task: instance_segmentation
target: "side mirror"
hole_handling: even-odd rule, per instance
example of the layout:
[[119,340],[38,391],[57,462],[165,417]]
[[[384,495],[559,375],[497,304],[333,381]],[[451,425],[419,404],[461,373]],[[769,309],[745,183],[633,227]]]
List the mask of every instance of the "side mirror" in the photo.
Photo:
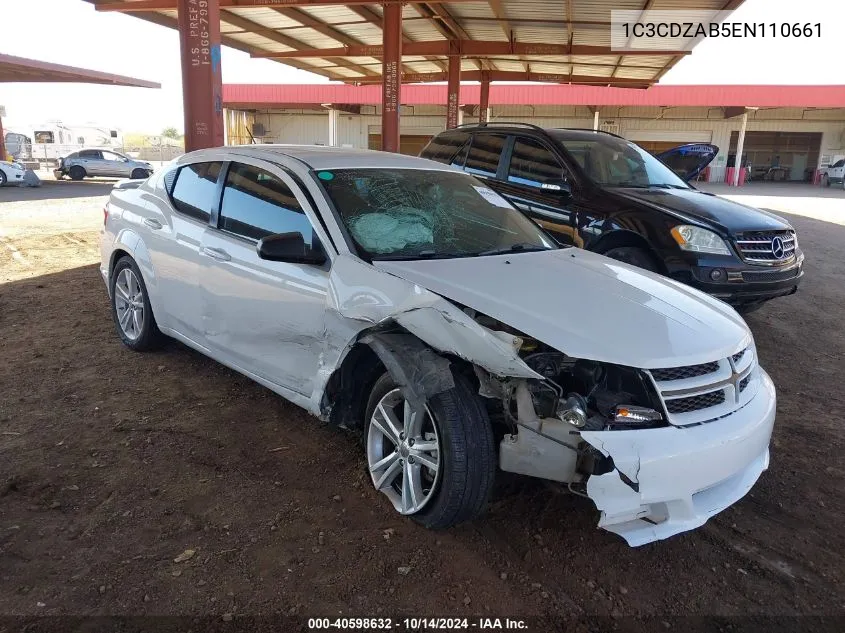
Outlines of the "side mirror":
[[323,265],[327,259],[325,252],[319,242],[315,240],[313,245],[306,244],[302,234],[297,232],[286,233],[269,235],[260,240],[256,247],[259,257],[263,260],[314,265]]
[[561,180],[549,180],[541,183],[541,189],[544,191],[556,194],[563,198],[569,198],[572,194],[571,187],[568,182]]

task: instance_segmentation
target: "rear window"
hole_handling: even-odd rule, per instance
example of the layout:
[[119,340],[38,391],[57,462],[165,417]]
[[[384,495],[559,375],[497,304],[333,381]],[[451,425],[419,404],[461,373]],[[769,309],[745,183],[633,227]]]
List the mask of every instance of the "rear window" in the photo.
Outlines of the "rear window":
[[217,181],[222,166],[222,162],[207,162],[187,165],[179,170],[171,195],[174,205],[178,211],[188,216],[208,223],[217,190]]
[[456,132],[448,132],[437,135],[426,147],[421,154],[422,157],[446,164],[451,163],[453,159],[469,139],[470,135],[468,133]]

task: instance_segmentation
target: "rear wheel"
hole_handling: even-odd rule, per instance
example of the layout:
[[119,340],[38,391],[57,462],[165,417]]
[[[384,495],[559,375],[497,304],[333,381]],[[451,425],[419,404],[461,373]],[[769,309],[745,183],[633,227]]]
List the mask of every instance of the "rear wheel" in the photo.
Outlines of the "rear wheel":
[[126,256],[119,260],[115,266],[111,276],[111,293],[112,315],[118,334],[125,345],[134,351],[147,351],[155,348],[160,344],[163,337],[156,324],[149,300],[147,290],[138,266],[130,257]]
[[69,175],[72,180],[77,181],[81,180],[87,175],[85,169],[80,166],[76,165],[71,167],[69,171]]
[[646,250],[640,247],[624,246],[622,247],[612,248],[602,254],[606,256],[637,267],[654,272],[658,272],[658,266],[653,256]]
[[4,186],[7,182],[7,178],[4,171],[0,170],[0,187]]
[[422,408],[414,408],[388,373],[384,374],[374,385],[367,405],[365,439],[369,471],[376,489],[385,494],[399,513],[408,516],[425,527],[436,529],[446,528],[481,515],[487,503],[494,483],[496,457],[492,427],[479,397],[463,377],[456,374],[454,387],[428,399]]

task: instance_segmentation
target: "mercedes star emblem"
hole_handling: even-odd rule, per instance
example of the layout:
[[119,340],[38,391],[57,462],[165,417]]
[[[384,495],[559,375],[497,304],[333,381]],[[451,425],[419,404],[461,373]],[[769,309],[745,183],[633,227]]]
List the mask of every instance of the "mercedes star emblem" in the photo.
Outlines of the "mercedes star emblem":
[[782,259],[785,253],[783,241],[778,235],[772,239],[771,249],[773,254],[776,259]]

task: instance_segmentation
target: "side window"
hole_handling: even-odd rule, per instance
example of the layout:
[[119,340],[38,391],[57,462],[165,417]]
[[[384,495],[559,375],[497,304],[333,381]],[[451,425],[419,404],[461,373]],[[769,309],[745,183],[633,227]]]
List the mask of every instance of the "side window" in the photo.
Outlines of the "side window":
[[515,141],[508,173],[508,181],[511,182],[539,188],[544,182],[561,180],[564,173],[562,165],[550,150],[537,140],[529,138],[522,138]]
[[179,171],[171,196],[177,210],[186,215],[204,222],[208,222],[215,197],[218,177],[222,166],[221,162],[211,162],[209,163],[197,163],[184,166]]
[[438,135],[433,139],[425,149],[422,157],[446,164],[453,163],[453,159],[461,147],[469,140],[469,134],[464,132],[447,132]]
[[102,153],[97,150],[83,150],[79,152],[79,158],[95,160],[102,160]]
[[495,177],[504,146],[506,137],[504,136],[489,134],[477,134],[473,136],[469,152],[466,159],[465,166],[465,171],[475,174]]
[[109,152],[103,152],[103,156],[105,160],[114,161],[122,161],[122,158],[116,154]]
[[225,185],[220,213],[220,228],[237,235],[256,240],[274,234],[293,232],[298,232],[302,234],[306,243],[312,242],[313,234],[312,226],[295,196],[288,186],[277,177],[260,168],[233,162],[229,169]]

